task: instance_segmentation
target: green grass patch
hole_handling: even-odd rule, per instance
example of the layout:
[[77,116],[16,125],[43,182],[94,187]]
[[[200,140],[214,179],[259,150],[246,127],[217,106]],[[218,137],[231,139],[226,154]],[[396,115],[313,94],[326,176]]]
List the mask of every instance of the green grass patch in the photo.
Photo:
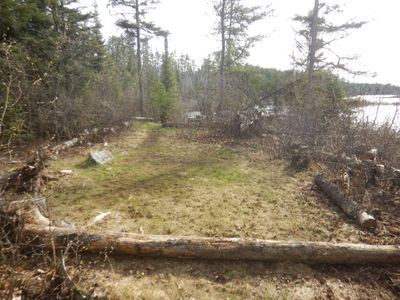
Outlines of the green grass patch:
[[[104,229],[119,230],[157,234],[174,234],[214,236],[235,236],[260,238],[328,240],[335,236],[329,226],[321,225],[321,219],[331,222],[336,217],[328,208],[322,209],[317,205],[315,198],[303,195],[301,191],[306,183],[313,181],[308,172],[290,174],[283,162],[267,160],[259,153],[245,149],[228,147],[216,144],[196,143],[178,137],[177,130],[161,128],[159,124],[151,123],[135,123],[130,129],[109,142],[108,148],[115,158],[105,165],[84,165],[90,149],[86,149],[78,154],[66,156],[58,161],[52,162],[51,168],[55,170],[71,169],[74,173],[63,178],[58,182],[52,183],[47,191],[52,207],[52,213],[59,218],[67,217],[78,225],[84,225],[99,212],[112,211],[111,217],[101,225]],[[97,149],[102,145],[95,145]]]

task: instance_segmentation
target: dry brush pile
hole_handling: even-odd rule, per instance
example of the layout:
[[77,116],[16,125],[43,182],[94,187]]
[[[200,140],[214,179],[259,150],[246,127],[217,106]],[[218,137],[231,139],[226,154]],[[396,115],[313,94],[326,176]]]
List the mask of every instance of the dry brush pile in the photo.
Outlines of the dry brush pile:
[[55,145],[48,144],[40,146],[22,166],[14,169],[0,176],[1,195],[0,200],[0,246],[1,250],[0,261],[0,271],[3,275],[0,279],[0,298],[15,298],[20,297],[48,299],[62,298],[81,299],[100,299],[105,296],[104,292],[95,287],[83,289],[79,286],[81,270],[79,250],[81,245],[72,239],[61,249],[46,245],[36,234],[26,236],[24,232],[30,223],[45,227],[56,224],[58,226],[73,226],[62,222],[53,223],[49,215],[46,199],[40,196],[41,189],[48,181],[55,180],[67,174],[50,172],[47,168],[47,161],[58,157],[59,153],[73,147],[89,145],[93,142],[103,142],[105,135],[116,134],[123,128],[129,126],[130,121],[125,121],[121,125],[110,128],[97,129],[91,132],[85,131],[78,137]]
[[283,158],[291,162],[291,166],[295,169],[311,169],[317,174],[323,174],[326,179],[336,186],[338,191],[345,197],[356,204],[359,209],[367,212],[377,220],[376,238],[365,242],[372,243],[398,244],[400,236],[399,210],[400,212],[400,177],[399,162],[400,132],[389,123],[376,128],[370,124],[357,121],[350,115],[343,114],[334,119],[327,120],[321,119],[312,124],[311,128],[305,128],[300,115],[291,114],[286,116],[272,117],[262,119],[261,144],[264,150],[270,153],[272,157]]

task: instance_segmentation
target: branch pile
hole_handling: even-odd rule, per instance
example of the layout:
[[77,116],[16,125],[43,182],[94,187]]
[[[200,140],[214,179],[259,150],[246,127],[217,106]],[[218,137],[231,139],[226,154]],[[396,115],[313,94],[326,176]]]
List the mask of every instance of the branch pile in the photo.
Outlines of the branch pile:
[[[340,157],[327,153],[323,153],[320,159],[330,167],[324,169],[325,177],[323,178],[319,177],[315,178],[315,182],[329,199],[343,210],[349,217],[357,222],[363,227],[373,228],[376,226],[365,226],[361,225],[358,214],[363,216],[370,220],[374,219],[377,221],[369,221],[365,224],[372,224],[377,223],[379,232],[379,237],[370,237],[370,241],[374,240],[373,243],[385,241],[385,243],[400,243],[400,170],[379,159],[377,154],[380,152],[376,148],[359,154],[359,157],[354,156],[350,157],[343,155]],[[330,184],[326,184],[328,180],[327,177],[331,181]],[[361,210],[365,214],[360,214]]]
[[15,169],[1,176],[0,177],[0,190],[3,192],[11,189],[17,192],[32,192],[36,194],[39,187],[38,179],[41,172],[44,168],[47,157],[44,151],[37,151],[32,159],[29,160],[25,165],[20,168]]

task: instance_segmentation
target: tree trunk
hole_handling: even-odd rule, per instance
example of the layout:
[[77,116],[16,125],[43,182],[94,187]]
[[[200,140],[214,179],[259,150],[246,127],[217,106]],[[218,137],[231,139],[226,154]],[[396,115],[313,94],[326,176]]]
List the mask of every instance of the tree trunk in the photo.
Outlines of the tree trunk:
[[229,11],[229,23],[227,31],[228,31],[227,45],[226,48],[226,58],[225,56],[226,66],[228,71],[232,64],[232,34],[233,18],[234,10],[235,0],[230,0]]
[[223,107],[224,103],[225,75],[225,64],[226,42],[226,29],[225,25],[226,5],[226,0],[222,0],[221,5],[222,5],[221,10],[220,20],[221,34],[221,49],[220,66],[219,91],[219,98],[218,110],[220,111]]
[[81,232],[71,229],[34,225],[25,225],[22,233],[24,237],[38,237],[48,249],[52,249],[53,245],[58,249],[64,248],[71,242],[75,243],[80,246],[80,250],[95,253],[99,253],[108,250],[115,254],[119,254],[139,257],[143,256],[196,259],[249,260],[264,261],[284,261],[310,263],[343,264],[400,264],[400,247],[393,245],[377,246],[373,245],[340,243],[292,241],[277,241],[235,238],[209,238],[197,237],[144,235],[128,233],[93,233]]
[[374,217],[370,215],[361,208],[355,202],[348,198],[340,191],[338,187],[327,180],[321,175],[318,175],[315,179],[315,183],[332,202],[342,209],[343,212],[349,217],[357,222],[361,227],[366,228],[374,228],[378,225]]
[[139,106],[140,114],[143,118],[144,114],[144,102],[143,81],[142,61],[141,46],[141,38],[140,25],[141,27],[140,20],[140,5],[139,0],[136,0],[135,11],[135,16],[137,28],[136,27],[136,32],[137,54],[137,63],[139,82],[138,81],[139,89]]
[[308,81],[307,92],[308,98],[307,100],[308,104],[312,104],[310,102],[312,98],[313,94],[313,78],[315,66],[316,52],[317,44],[318,26],[319,4],[319,0],[315,0],[315,3],[312,17],[312,21],[310,31],[310,41],[308,63]]

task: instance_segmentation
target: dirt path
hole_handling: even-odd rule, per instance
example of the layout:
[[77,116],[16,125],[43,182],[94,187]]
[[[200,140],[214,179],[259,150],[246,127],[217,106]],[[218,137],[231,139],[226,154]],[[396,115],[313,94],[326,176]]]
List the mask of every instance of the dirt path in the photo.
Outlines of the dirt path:
[[[292,174],[284,162],[267,159],[265,155],[254,150],[231,146],[193,142],[179,137],[176,130],[162,128],[156,124],[146,123],[136,125],[110,142],[107,147],[114,155],[113,161],[103,166],[83,167],[89,148],[75,155],[67,155],[51,165],[54,170],[71,169],[73,173],[48,187],[46,193],[52,206],[52,216],[58,218],[66,218],[78,225],[83,226],[99,212],[111,211],[111,217],[95,229],[165,234],[215,236],[236,236],[268,239],[361,242],[371,233],[361,231],[348,221],[340,214],[310,191],[313,174],[307,172]],[[280,264],[178,261],[141,259],[114,259],[101,257],[82,272],[85,285],[100,284],[113,297],[123,299],[319,299],[348,299],[393,298],[393,293],[376,283],[379,279],[375,270],[360,276],[361,268],[339,270],[329,267],[319,268],[298,264],[294,265]]]

